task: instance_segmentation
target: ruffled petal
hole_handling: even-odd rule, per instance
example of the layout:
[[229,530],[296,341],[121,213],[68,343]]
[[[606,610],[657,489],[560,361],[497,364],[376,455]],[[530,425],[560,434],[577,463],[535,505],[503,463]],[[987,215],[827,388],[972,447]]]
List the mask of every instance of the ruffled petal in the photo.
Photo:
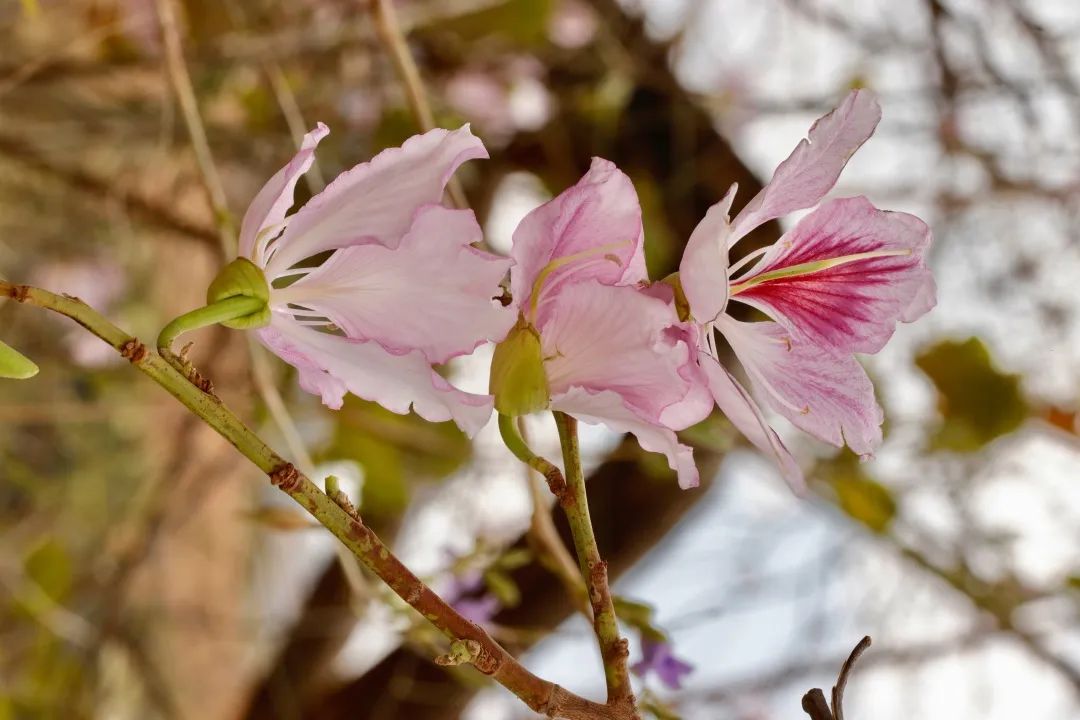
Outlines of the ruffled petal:
[[733,185],[723,199],[711,207],[693,232],[686,246],[680,265],[679,275],[680,283],[694,318],[701,324],[710,323],[725,310],[728,299],[728,239],[730,235],[729,211],[738,186]]
[[[630,407],[653,423],[671,419],[683,427],[706,417],[711,404],[697,395],[695,419],[696,364],[685,334],[672,305],[629,286],[607,286],[591,280],[567,286],[552,300],[550,311],[539,328],[545,367],[552,396],[563,393],[576,386],[595,392],[611,390],[619,394]],[[668,408],[673,408],[670,418],[662,417]]]
[[882,440],[883,411],[875,400],[873,387],[863,368],[852,355],[835,353],[792,337],[779,324],[771,322],[742,323],[725,316],[716,326],[728,341],[757,391],[771,407],[801,429],[819,439],[839,447],[846,444],[860,456],[871,456]]
[[736,379],[714,358],[704,351],[699,354],[701,367],[707,379],[708,386],[719,409],[738,430],[755,446],[774,460],[788,484],[798,494],[803,494],[806,488],[803,472],[789,451],[766,419],[755,401]]
[[243,218],[239,236],[239,255],[251,260],[260,266],[264,265],[263,246],[256,244],[260,234],[266,229],[280,227],[293,203],[295,187],[300,177],[308,171],[313,163],[316,145],[330,132],[325,124],[319,122],[315,129],[305,135],[300,149],[288,164],[276,173],[264,186],[251,202]]
[[336,251],[324,264],[286,288],[273,290],[271,301],[274,307],[297,306],[326,317],[349,338],[375,340],[394,353],[402,354],[415,349],[421,351],[429,362],[442,363],[455,356],[470,353],[482,342],[501,340],[515,321],[516,313],[493,298],[501,294],[499,284],[510,267],[510,261],[471,246],[483,237],[472,211],[429,205],[417,212],[416,219],[395,250],[379,244],[358,245]]
[[590,169],[577,184],[528,214],[515,230],[511,255],[515,264],[511,272],[511,291],[520,308],[525,309],[538,276],[553,261],[575,258],[552,270],[545,278],[541,298],[536,299],[538,306],[555,295],[558,288],[586,279],[594,279],[606,285],[628,285],[647,280],[643,249],[643,232],[640,205],[631,180],[611,162],[595,157]]
[[[776,243],[749,274],[734,283],[732,299],[758,307],[786,327],[792,333],[838,352],[874,353],[881,349],[892,335],[897,321],[913,321],[935,304],[933,280],[923,258],[932,240],[928,226],[914,215],[877,210],[864,196],[832,200],[819,207]],[[815,271],[783,277],[783,271],[798,265],[822,262],[867,254],[864,258],[850,260]],[[768,273],[778,273],[782,276],[767,280]],[[883,253],[898,253],[893,255],[874,256]]]
[[285,361],[297,368],[302,389],[321,396],[324,404],[333,409],[340,409],[346,392],[377,403],[394,413],[407,414],[411,407],[420,417],[433,422],[452,420],[470,437],[474,436],[490,418],[493,402],[492,396],[471,394],[457,389],[435,372],[418,350],[396,355],[373,341],[352,340],[305,327],[288,318],[277,315],[269,326],[256,331],[261,342]]
[[757,227],[768,221],[817,204],[834,185],[849,159],[872,134],[881,117],[881,109],[874,94],[867,90],[855,90],[848,95],[841,105],[815,122],[808,132],[808,139],[802,140],[788,158],[778,166],[771,180],[743,209],[735,218],[730,243],[733,244]]
[[646,421],[627,405],[620,394],[609,390],[594,391],[575,387],[552,397],[551,408],[569,414],[581,421],[591,424],[602,424],[617,432],[632,433],[644,450],[665,454],[672,470],[676,471],[680,487],[686,489],[699,486],[699,474],[694,461],[692,448],[679,443],[676,435],[671,429]]
[[440,203],[447,182],[456,169],[468,159],[489,157],[482,143],[466,125],[456,130],[435,129],[409,139],[401,147],[384,150],[371,160],[341,174],[290,218],[284,233],[274,246],[266,269],[273,280],[298,262],[322,252],[365,242],[375,242],[394,248],[412,224],[416,212],[423,206]]

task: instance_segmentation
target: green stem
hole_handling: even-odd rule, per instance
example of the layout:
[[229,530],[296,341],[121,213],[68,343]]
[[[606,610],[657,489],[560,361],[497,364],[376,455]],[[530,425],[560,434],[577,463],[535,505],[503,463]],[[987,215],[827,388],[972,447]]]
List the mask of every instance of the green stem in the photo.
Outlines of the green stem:
[[558,467],[546,459],[533,453],[519,433],[515,419],[500,413],[498,417],[498,426],[504,442],[509,450],[522,462],[543,476],[551,491],[562,505],[567,495],[567,484],[563,474]]
[[157,340],[158,351],[170,351],[176,339],[181,335],[187,332],[247,316],[259,311],[266,306],[265,300],[244,296],[234,296],[185,313],[168,323],[161,331]]
[[274,485],[289,495],[341,541],[370,571],[381,579],[399,596],[451,640],[469,642],[471,663],[480,671],[490,676],[516,695],[538,713],[567,720],[629,720],[634,717],[619,708],[586,700],[531,673],[482,629],[462,616],[414,575],[360,518],[349,513],[290,463],[279,456],[214,395],[199,389],[162,357],[147,349],[143,343],[116,326],[80,300],[31,287],[0,281],[0,295],[53,311],[71,318],[115,349],[140,371],[162,387],[227,440],[269,477]]
[[609,705],[629,709],[636,718],[635,702],[628,672],[628,645],[626,640],[620,637],[617,619],[609,585],[607,564],[600,555],[590,515],[585,482],[582,470],[576,418],[555,410],[554,414],[559,433],[566,473],[567,501],[560,501],[568,520],[582,574],[587,586],[593,613],[593,623],[604,665]]

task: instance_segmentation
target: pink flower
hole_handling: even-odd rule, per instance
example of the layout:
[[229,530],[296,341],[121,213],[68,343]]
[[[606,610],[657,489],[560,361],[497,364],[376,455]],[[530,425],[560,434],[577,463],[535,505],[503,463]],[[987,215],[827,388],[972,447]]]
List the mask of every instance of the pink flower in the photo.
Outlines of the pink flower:
[[[924,258],[931,242],[930,228],[910,214],[877,210],[865,197],[840,198],[822,203],[775,243],[728,268],[728,252],[743,236],[770,220],[816,205],[836,182],[847,161],[871,135],[881,117],[880,107],[870,91],[853,91],[840,106],[816,122],[805,138],[779,167],[766,187],[731,221],[728,214],[736,188],[709,210],[692,235],[680,266],[680,281],[693,318],[704,329],[700,363],[718,406],[754,444],[774,455],[788,480],[797,487],[802,483],[802,473],[750,396],[718,362],[712,329],[724,335],[756,390],[770,407],[810,434],[838,446],[846,444],[859,454],[868,457],[881,442],[882,412],[875,399],[872,385],[852,353],[877,353],[891,337],[897,323],[915,320],[935,305],[935,285]],[[731,300],[753,306],[772,318],[769,322],[738,322],[725,313]],[[754,266],[739,275],[739,270],[756,259]]]
[[646,282],[640,205],[630,180],[610,162],[595,158],[588,173],[574,186],[525,217],[515,232],[512,252],[511,289],[523,322],[538,335],[551,409],[565,412],[587,423],[606,425],[617,431],[634,433],[644,450],[665,453],[683,488],[695,486],[699,479],[690,448],[679,443],[674,432],[705,418],[713,402],[698,379],[695,356],[696,329],[679,321],[671,297],[642,288]]
[[306,136],[298,154],[256,195],[242,221],[239,253],[263,270],[270,285],[271,323],[256,332],[267,347],[298,369],[301,386],[337,410],[347,391],[404,415],[411,408],[430,421],[454,420],[467,434],[475,434],[490,417],[492,397],[459,391],[431,367],[472,351],[482,342],[502,339],[515,317],[495,299],[510,262],[475,248],[482,235],[472,211],[446,208],[440,204],[448,178],[465,160],[488,157],[483,145],[466,126],[452,132],[436,128],[341,174],[293,215],[286,217],[297,181],[311,166],[316,145],[329,131],[321,124]]

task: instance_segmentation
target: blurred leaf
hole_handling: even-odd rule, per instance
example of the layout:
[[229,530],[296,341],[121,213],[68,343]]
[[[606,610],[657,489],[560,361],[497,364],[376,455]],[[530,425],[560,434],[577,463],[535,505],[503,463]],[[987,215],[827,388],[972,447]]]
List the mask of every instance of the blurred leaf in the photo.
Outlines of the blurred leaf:
[[510,550],[497,559],[494,566],[502,570],[511,571],[527,565],[533,561],[533,554],[528,548],[517,548]]
[[875,532],[882,533],[888,529],[897,512],[897,504],[890,490],[867,474],[863,465],[853,453],[845,451],[831,461],[820,465],[823,471],[822,476],[827,479],[835,494],[840,508],[848,515]]
[[31,378],[37,374],[39,369],[35,363],[5,343],[0,340],[0,378],[23,380]]
[[439,26],[440,31],[449,31],[461,36],[462,40],[472,43],[485,38],[499,36],[518,46],[546,44],[548,23],[552,10],[553,0],[510,0],[495,6],[442,21]]
[[630,600],[616,595],[613,599],[616,614],[618,618],[628,625],[635,628],[645,637],[658,641],[667,641],[666,633],[653,624],[654,608],[646,603]]
[[976,337],[962,342],[948,341],[939,343],[921,353],[916,359],[917,366],[931,379],[939,393],[939,408],[944,421],[931,440],[932,448],[968,452],[976,450],[993,440],[1016,429],[1028,415],[1029,408],[1022,394],[1019,375],[1003,373],[996,368],[985,345]]
[[249,519],[259,524],[275,530],[288,531],[304,530],[320,526],[309,515],[299,510],[281,506],[272,506],[268,505],[256,509],[246,514]]
[[52,538],[40,545],[27,555],[24,561],[24,571],[51,599],[58,602],[62,601],[71,589],[72,581],[72,566],[70,556],[62,544]]
[[484,572],[484,580],[487,587],[504,607],[515,607],[521,603],[521,595],[518,586],[510,576],[501,570],[490,568]]

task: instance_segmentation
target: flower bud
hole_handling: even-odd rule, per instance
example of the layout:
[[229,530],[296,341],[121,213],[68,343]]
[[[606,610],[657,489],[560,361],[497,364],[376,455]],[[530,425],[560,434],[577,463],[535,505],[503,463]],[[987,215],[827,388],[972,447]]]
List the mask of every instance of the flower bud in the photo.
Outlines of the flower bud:
[[271,316],[269,305],[270,288],[262,270],[247,258],[240,257],[227,264],[207,288],[207,305],[234,297],[250,297],[263,301],[263,306],[258,311],[242,317],[220,322],[226,327],[239,330],[258,328],[269,324]]
[[549,403],[549,388],[543,364],[540,338],[535,330],[521,318],[505,339],[497,345],[494,351],[491,368],[489,391],[494,397],[494,405],[498,412],[509,417],[524,415],[547,408]]
[[27,379],[36,375],[39,369],[32,361],[3,342],[0,342],[0,378],[13,379]]

